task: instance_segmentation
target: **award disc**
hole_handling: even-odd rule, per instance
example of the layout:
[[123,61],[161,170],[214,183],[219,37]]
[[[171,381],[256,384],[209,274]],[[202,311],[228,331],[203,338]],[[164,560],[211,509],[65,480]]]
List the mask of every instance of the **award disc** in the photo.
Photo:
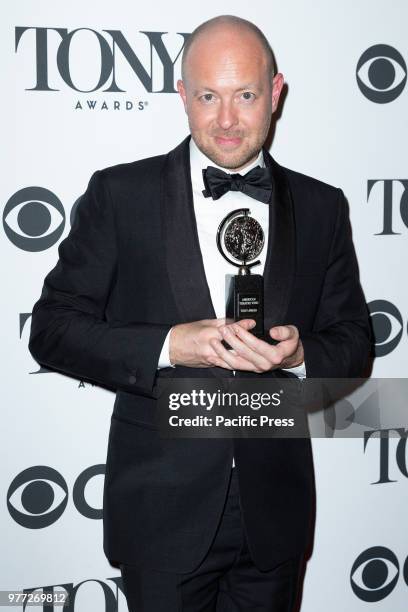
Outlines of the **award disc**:
[[250,262],[257,258],[261,252],[264,244],[264,233],[261,226],[257,220],[246,215],[234,218],[227,226],[224,233],[224,242],[225,248],[229,254],[237,260],[245,263]]

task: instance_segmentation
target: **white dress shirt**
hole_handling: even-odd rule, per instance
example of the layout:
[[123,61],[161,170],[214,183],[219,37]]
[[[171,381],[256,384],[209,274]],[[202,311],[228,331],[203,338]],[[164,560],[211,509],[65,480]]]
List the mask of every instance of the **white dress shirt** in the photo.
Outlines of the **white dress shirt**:
[[[190,143],[190,162],[194,209],[201,252],[207,281],[212,301],[217,318],[225,318],[225,274],[237,274],[237,268],[225,260],[219,252],[216,243],[217,230],[224,217],[235,209],[244,208],[249,208],[251,216],[259,222],[264,232],[265,242],[262,252],[259,256],[260,264],[252,269],[255,274],[263,274],[268,244],[269,206],[239,191],[229,191],[216,201],[210,197],[205,198],[202,193],[204,187],[202,171],[210,165],[216,167],[228,173],[234,173],[235,171],[217,166],[199,150],[192,137]],[[158,368],[171,367],[169,356],[169,342],[170,330],[165,339],[159,359]],[[249,164],[239,174],[245,174],[257,166],[265,167],[262,150],[261,150],[256,160]],[[306,374],[304,362],[295,368],[286,369],[300,378],[305,378]],[[233,468],[235,464],[233,459]]]

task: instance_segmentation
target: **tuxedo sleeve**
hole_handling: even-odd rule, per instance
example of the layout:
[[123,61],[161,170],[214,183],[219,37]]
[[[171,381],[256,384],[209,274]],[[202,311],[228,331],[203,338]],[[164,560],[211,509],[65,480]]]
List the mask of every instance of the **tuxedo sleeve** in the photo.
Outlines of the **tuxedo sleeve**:
[[359,279],[358,266],[352,238],[347,204],[343,192],[339,188],[339,195],[336,220],[320,299],[312,331],[301,335],[304,348],[304,357],[308,378],[329,377],[333,378],[362,377],[370,355],[370,332],[368,311]]
[[165,338],[171,326],[144,322],[118,323],[106,320],[106,308],[115,283],[117,268],[117,241],[114,208],[106,181],[105,171],[97,171],[92,175],[87,189],[78,204],[71,232],[59,245],[59,259],[53,270],[46,276],[41,296],[33,308],[29,348],[32,355],[41,365],[79,378],[92,381],[113,389],[136,393],[149,394],[153,387],[159,355]]

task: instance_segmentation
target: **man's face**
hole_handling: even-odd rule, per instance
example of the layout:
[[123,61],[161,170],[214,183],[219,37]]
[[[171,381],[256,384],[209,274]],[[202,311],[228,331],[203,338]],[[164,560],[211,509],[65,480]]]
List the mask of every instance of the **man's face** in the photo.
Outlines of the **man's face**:
[[188,53],[186,60],[185,81],[178,80],[177,86],[185,107],[192,137],[200,150],[216,164],[222,167],[239,171],[256,158],[267,136],[272,114],[276,109],[283,84],[282,74],[275,75],[272,86],[265,52],[260,43],[252,32],[224,27],[202,34],[195,40]]

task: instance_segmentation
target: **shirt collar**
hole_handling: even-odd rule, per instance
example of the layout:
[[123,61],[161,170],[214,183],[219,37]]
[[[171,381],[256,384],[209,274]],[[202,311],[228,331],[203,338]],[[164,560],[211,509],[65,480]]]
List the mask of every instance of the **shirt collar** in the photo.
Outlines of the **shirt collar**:
[[[230,174],[235,173],[235,170],[227,169],[217,165],[202,152],[191,137],[189,145],[190,155],[190,163],[192,183],[202,189],[203,185],[203,179],[202,170],[206,168],[210,165]],[[262,149],[261,149],[256,159],[238,173],[244,175],[257,166],[264,168],[265,166]]]

